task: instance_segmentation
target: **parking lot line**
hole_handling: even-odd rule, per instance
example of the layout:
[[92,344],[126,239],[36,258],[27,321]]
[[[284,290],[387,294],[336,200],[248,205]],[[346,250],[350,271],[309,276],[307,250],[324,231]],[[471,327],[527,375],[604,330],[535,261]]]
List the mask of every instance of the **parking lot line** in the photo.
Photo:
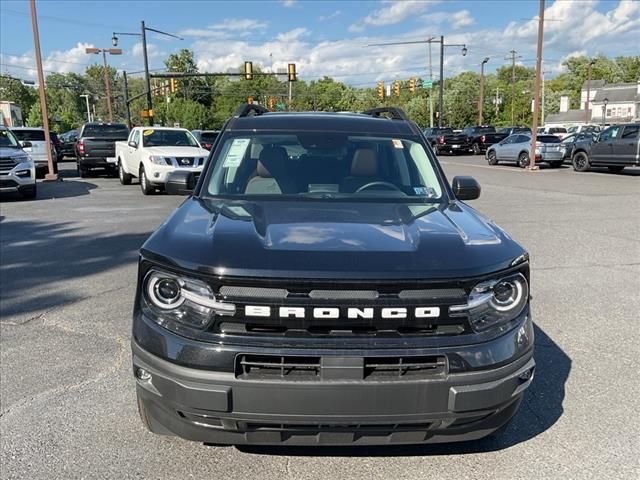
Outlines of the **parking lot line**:
[[[461,166],[469,166],[477,168],[481,168],[495,170],[500,170],[519,173],[524,172],[528,172],[528,170],[523,168],[515,167],[492,166],[488,165],[478,165],[470,163],[463,163],[440,160],[438,161],[442,164]],[[554,168],[552,169],[538,169],[537,172],[540,173],[547,173],[568,172],[572,169]]]

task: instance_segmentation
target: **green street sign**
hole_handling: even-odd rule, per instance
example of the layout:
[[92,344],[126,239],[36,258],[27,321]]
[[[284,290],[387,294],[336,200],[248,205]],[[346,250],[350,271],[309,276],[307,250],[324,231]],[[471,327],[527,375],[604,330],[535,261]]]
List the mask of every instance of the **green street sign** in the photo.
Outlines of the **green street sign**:
[[275,107],[276,107],[276,110],[286,110],[286,104],[281,102],[279,103],[277,103]]
[[423,88],[429,89],[432,88],[432,80],[423,80],[422,84]]

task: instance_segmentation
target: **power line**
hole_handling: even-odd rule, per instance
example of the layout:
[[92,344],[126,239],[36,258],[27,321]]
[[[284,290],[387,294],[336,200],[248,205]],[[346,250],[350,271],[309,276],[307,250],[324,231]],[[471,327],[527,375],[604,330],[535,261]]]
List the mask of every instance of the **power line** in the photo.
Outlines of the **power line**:
[[[58,22],[76,25],[80,25],[90,27],[100,27],[108,29],[124,29],[129,27],[117,26],[93,22],[89,22],[84,20],[80,21],[76,21],[65,18],[47,15],[38,14],[38,20],[44,19],[56,21]],[[26,16],[30,16],[30,13],[22,11],[4,8],[0,8],[1,13],[7,13]]]

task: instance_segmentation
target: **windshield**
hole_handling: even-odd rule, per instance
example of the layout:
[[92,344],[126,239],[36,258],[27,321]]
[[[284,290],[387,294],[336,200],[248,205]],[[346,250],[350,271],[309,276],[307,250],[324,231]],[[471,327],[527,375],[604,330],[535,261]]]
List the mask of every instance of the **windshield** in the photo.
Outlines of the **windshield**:
[[238,197],[260,196],[266,199],[292,195],[301,198],[334,198],[360,200],[369,199],[397,199],[403,201],[439,201],[443,193],[441,185],[431,160],[417,137],[386,137],[337,133],[302,132],[290,134],[259,134],[247,133],[227,137],[218,148],[214,162],[214,167],[203,187],[203,195]]
[[86,125],[82,134],[83,137],[108,138],[118,138],[127,139],[129,131],[125,124],[114,124],[112,125]]
[[543,143],[555,143],[553,144],[561,143],[561,139],[556,136],[552,135],[541,135],[537,136],[537,141]]
[[16,148],[20,146],[18,141],[14,134],[8,130],[4,129],[0,129],[0,147],[12,147]]
[[145,147],[164,146],[186,146],[199,147],[198,143],[190,132],[181,130],[155,129],[145,129],[142,133]]
[[13,130],[13,132],[17,138],[21,141],[28,141],[32,142],[37,141],[45,141],[45,134],[43,130],[33,129],[35,130]]
[[202,142],[207,143],[213,143],[217,137],[218,136],[218,132],[201,132],[200,137]]

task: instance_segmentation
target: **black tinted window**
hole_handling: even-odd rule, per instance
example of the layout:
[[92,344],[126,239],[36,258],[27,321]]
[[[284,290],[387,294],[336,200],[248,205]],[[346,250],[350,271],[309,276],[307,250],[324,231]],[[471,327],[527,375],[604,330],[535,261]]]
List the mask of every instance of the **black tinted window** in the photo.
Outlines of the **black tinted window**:
[[554,135],[541,135],[537,136],[537,142],[548,143],[561,143],[561,139]]
[[84,129],[82,135],[84,137],[113,138],[118,138],[127,139],[129,131],[125,124],[113,124],[111,125],[87,125]]
[[630,125],[625,127],[621,138],[628,139],[636,138],[638,137],[638,133],[640,130],[640,125]]
[[45,141],[45,134],[43,130],[14,130],[13,132],[17,138],[21,141]]
[[202,142],[209,143],[213,143],[219,134],[216,132],[202,132],[200,135],[200,141]]

